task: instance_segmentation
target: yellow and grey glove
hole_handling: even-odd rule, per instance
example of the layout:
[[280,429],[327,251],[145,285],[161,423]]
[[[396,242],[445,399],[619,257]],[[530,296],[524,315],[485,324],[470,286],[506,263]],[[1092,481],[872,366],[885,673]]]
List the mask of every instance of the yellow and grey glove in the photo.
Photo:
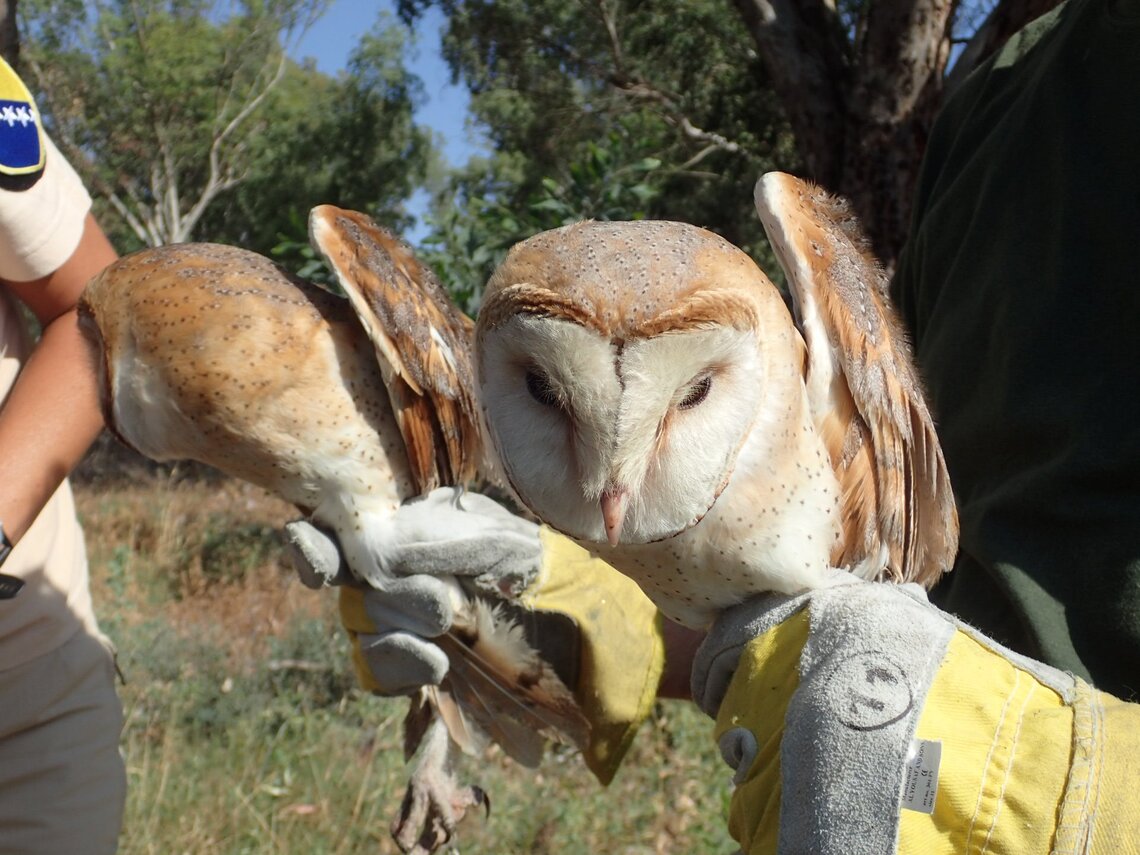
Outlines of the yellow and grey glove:
[[352,639],[355,665],[363,686],[375,693],[388,696],[411,694],[420,686],[439,684],[448,669],[446,655],[428,639],[444,634],[453,623],[452,588],[441,576],[466,577],[476,589],[510,598],[525,589],[540,571],[541,547],[535,526],[482,495],[441,488],[403,505],[393,518],[391,540],[385,544],[385,565],[391,576],[372,587],[362,587],[349,571],[334,536],[302,520],[285,525],[286,536],[300,580],[309,587],[341,586],[341,618]]
[[660,619],[655,608],[634,583],[563,536],[513,514],[489,498],[469,491],[457,499],[453,489],[441,488],[397,510],[394,543],[385,544],[386,562],[394,577],[381,588],[366,588],[350,580],[334,538],[305,522],[291,523],[285,527],[299,575],[308,586],[340,585],[340,616],[352,640],[356,670],[364,688],[385,695],[409,694],[423,685],[438,684],[448,672],[447,656],[432,640],[452,626],[451,588],[442,576],[460,577],[474,590],[495,598],[510,609],[536,647],[571,688],[592,728],[585,757],[588,766],[603,783],[609,783],[637,729],[652,707],[665,660]]
[[729,814],[730,831],[746,853],[801,852],[851,855],[985,853],[992,855],[1043,855],[1054,852],[1110,853],[1130,851],[1140,839],[1140,811],[1133,790],[1140,773],[1140,709],[1098,692],[1075,678],[1007,650],[928,603],[920,588],[846,580],[799,597],[765,596],[737,606],[720,617],[696,655],[692,696],[716,721],[716,737],[736,783]]

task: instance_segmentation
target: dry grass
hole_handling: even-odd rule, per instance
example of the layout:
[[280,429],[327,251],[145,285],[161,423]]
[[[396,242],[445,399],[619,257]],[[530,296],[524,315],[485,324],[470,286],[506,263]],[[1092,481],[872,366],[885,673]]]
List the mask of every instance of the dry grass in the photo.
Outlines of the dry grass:
[[[104,446],[78,475],[76,493],[91,558],[93,590],[102,623],[117,644],[127,683],[121,689],[126,715],[123,744],[131,784],[122,853],[395,853],[386,828],[400,801],[408,774],[401,757],[401,724],[406,701],[372,698],[356,690],[332,595],[306,591],[283,565],[277,531],[296,512],[257,489],[195,469],[156,470]],[[714,755],[709,721],[687,704],[664,703],[639,736],[615,783],[603,790],[571,752],[552,751],[538,770],[523,770],[493,749],[481,758],[465,758],[462,773],[491,793],[492,815],[465,820],[450,851],[469,853],[699,853],[731,850],[723,824],[728,795],[727,772]]]

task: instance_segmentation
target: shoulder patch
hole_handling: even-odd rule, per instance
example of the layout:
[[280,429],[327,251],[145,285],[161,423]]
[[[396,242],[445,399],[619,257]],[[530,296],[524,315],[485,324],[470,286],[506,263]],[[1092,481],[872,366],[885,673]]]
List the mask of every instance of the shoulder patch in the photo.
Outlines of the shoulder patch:
[[39,115],[30,92],[19,77],[7,62],[0,58],[0,175],[17,176],[31,175],[43,169],[46,155]]

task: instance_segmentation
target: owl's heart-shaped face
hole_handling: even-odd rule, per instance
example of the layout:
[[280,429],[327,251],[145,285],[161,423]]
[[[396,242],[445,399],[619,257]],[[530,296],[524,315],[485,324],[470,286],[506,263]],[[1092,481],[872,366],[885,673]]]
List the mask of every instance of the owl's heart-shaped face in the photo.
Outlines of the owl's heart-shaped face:
[[481,394],[490,432],[511,483],[523,501],[548,524],[577,539],[600,542],[643,543],[664,539],[692,527],[707,513],[730,478],[736,456],[753,423],[765,390],[763,356],[754,333],[714,324],[630,339],[611,338],[574,320],[520,312],[485,334],[480,353]]

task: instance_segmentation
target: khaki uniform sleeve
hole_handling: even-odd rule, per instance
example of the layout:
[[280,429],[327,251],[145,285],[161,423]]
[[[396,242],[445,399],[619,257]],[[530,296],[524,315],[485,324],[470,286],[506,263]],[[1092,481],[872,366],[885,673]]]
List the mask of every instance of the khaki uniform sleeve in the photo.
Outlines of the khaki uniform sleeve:
[[45,136],[46,160],[42,176],[28,188],[19,190],[0,188],[0,279],[19,282],[35,280],[54,272],[72,255],[78,245],[83,232],[85,218],[91,206],[91,199],[80,178],[49,138]]

